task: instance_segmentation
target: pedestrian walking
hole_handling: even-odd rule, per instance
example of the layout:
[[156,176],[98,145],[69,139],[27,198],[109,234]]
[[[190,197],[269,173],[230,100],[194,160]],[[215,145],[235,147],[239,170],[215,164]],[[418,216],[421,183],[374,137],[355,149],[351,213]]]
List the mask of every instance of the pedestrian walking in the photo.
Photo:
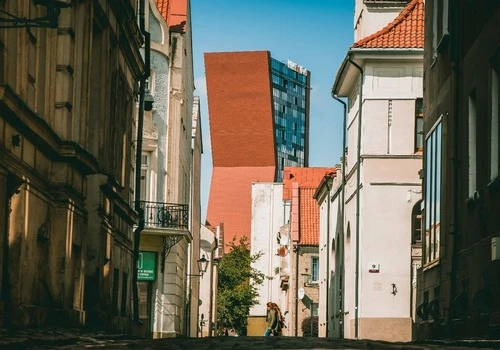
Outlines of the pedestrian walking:
[[273,308],[273,303],[269,302],[266,304],[267,308],[267,313],[266,318],[267,324],[267,328],[264,334],[266,337],[272,335],[270,334],[274,334],[274,330],[276,329],[278,321],[278,316],[275,308]]

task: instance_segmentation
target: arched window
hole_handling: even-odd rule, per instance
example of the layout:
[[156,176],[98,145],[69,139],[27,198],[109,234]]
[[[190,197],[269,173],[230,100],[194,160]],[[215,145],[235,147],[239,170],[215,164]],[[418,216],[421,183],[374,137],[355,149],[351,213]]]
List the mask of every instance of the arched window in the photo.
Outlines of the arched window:
[[423,241],[422,240],[422,200],[420,200],[413,206],[412,213],[411,223],[412,240],[412,244]]

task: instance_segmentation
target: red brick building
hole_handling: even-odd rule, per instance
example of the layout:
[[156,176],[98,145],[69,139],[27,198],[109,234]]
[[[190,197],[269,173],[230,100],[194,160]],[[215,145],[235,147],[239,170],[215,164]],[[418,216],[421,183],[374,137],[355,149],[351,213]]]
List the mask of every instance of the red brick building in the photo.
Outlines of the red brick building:
[[307,166],[308,156],[309,89],[310,75],[308,71],[292,62],[283,63],[273,59],[268,51],[255,51],[253,52],[239,52],[205,53],[205,63],[209,108],[213,166],[212,176],[207,213],[207,223],[214,226],[224,222],[225,242],[229,243],[235,236],[237,240],[244,236],[250,238],[251,214],[251,182],[265,182],[282,181],[284,166]]

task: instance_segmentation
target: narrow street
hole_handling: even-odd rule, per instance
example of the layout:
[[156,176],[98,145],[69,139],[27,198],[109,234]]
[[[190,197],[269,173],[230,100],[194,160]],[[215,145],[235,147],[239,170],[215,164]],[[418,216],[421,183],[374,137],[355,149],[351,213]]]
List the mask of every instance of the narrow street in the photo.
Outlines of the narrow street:
[[99,331],[93,332],[77,330],[58,329],[38,330],[17,330],[11,333],[0,328],[0,349],[87,349],[91,348],[108,349],[114,349],[124,347],[131,349],[212,350],[239,349],[237,350],[256,349],[263,350],[272,349],[395,349],[416,350],[439,349],[500,349],[500,340],[484,341],[449,341],[410,343],[393,343],[378,341],[295,337],[233,337],[187,338],[143,339],[125,335],[115,334],[107,334]]

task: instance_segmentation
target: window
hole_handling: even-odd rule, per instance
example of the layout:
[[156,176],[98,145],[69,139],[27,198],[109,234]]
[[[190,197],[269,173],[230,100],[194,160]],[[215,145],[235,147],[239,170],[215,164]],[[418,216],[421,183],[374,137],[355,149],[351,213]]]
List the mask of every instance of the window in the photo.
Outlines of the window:
[[468,131],[469,132],[468,139],[468,155],[469,161],[468,167],[469,177],[468,196],[472,198],[477,188],[477,155],[476,132],[477,121],[476,108],[476,102],[475,91],[469,96],[468,103],[468,122],[469,126]]
[[150,196],[149,197],[150,181],[150,160],[151,158],[150,153],[143,153],[141,157],[141,181],[140,196],[141,200],[145,200],[145,201],[149,200]]
[[419,242],[421,242],[422,238],[422,200],[419,200],[414,206],[412,210],[412,244]]
[[423,110],[423,100],[422,98],[418,98],[415,102],[415,152],[422,151],[423,149],[423,120],[424,115]]
[[432,36],[433,54],[435,58],[439,51],[446,45],[449,34],[448,25],[449,7],[448,0],[433,0],[433,11],[432,18],[433,24]]
[[319,281],[319,257],[312,257],[311,262],[311,277],[310,282],[313,283],[318,283]]
[[491,96],[491,100],[490,141],[490,180],[494,180],[499,174],[499,147],[500,149],[499,140],[499,116],[500,112],[499,103],[500,96],[499,83],[500,63],[500,59],[498,59],[495,66],[492,70]]
[[429,263],[439,259],[440,229],[441,197],[441,178],[442,128],[441,117],[428,134],[425,143],[425,179],[424,183],[425,189],[424,205],[425,237],[423,244],[423,259],[424,263]]

